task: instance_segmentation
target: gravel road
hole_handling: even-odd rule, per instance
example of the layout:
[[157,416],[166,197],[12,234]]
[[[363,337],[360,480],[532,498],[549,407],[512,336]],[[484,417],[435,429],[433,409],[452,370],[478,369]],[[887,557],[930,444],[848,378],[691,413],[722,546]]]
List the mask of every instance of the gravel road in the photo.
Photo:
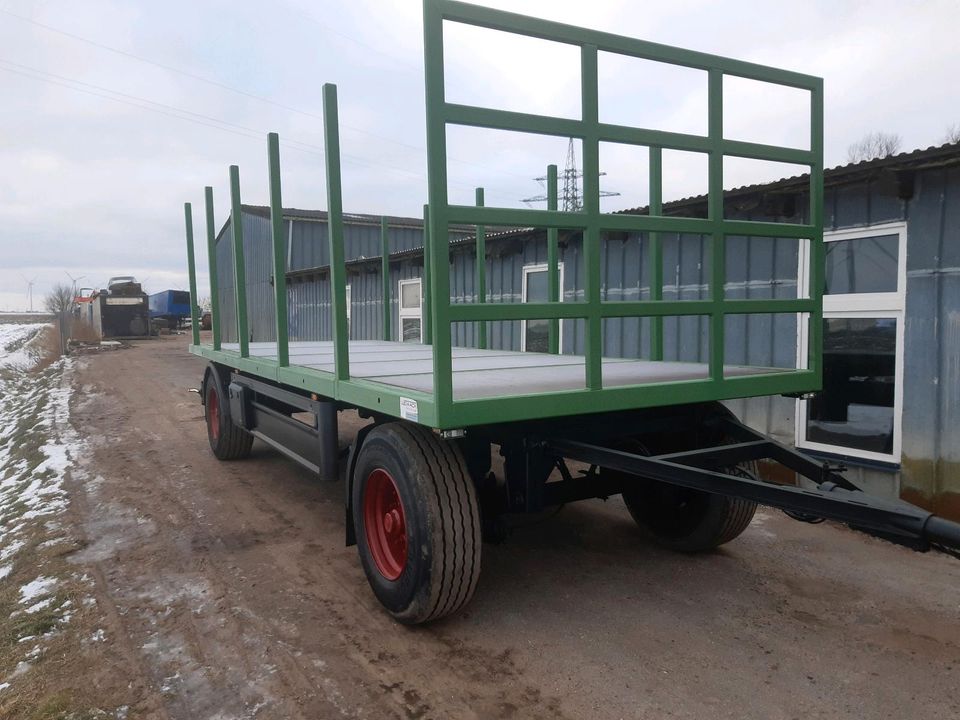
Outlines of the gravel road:
[[[464,613],[426,627],[400,627],[381,612],[364,578],[354,549],[343,546],[343,484],[324,483],[258,442],[250,460],[221,464],[209,453],[199,397],[186,391],[198,385],[204,364],[185,350],[186,337],[169,337],[87,359],[77,370],[73,420],[91,448],[86,482],[73,484],[71,510],[83,546],[70,560],[93,579],[105,640],[99,667],[76,667],[91,683],[130,707],[130,718],[592,718],[960,718],[960,562],[944,556],[916,554],[833,525],[803,525],[764,509],[741,538],[714,554],[695,557],[676,556],[642,543],[620,500],[582,502],[516,530],[506,544],[484,547],[483,570],[476,595]],[[347,444],[359,418],[341,414],[341,444]]]

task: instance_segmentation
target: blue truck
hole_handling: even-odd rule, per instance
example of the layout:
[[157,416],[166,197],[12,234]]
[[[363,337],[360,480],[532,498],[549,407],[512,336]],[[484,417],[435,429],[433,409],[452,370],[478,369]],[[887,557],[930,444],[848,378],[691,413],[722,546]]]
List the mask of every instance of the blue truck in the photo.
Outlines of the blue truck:
[[171,328],[179,328],[183,323],[185,319],[190,317],[190,292],[181,290],[166,290],[149,295],[149,308],[151,320],[160,319],[167,320]]

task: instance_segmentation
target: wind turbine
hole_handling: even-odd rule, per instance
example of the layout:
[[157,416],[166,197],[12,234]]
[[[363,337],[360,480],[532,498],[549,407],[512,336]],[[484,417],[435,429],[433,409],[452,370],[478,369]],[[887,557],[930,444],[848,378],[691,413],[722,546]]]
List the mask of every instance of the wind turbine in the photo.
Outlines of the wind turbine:
[[37,278],[37,276],[30,280],[28,280],[24,275],[20,274],[21,277],[27,286],[27,295],[29,307],[29,312],[33,312],[33,287]]
[[72,282],[72,294],[75,299],[77,292],[77,286],[79,281],[85,278],[85,276],[80,276],[76,277],[72,276],[69,272],[65,271],[63,272],[69,277]]

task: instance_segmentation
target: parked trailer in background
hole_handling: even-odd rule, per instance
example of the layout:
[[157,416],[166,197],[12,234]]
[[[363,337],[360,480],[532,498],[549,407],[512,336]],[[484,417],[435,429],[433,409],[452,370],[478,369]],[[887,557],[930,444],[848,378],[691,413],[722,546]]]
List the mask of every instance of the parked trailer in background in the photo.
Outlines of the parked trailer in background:
[[170,328],[179,328],[190,315],[191,297],[189,291],[175,290],[165,290],[149,295],[149,309],[151,319],[157,319],[166,320]]
[[119,276],[109,280],[106,288],[94,290],[85,287],[75,299],[74,310],[76,317],[89,326],[99,339],[117,338],[136,338],[150,335],[150,319],[148,299],[141,286],[132,276]]
[[[445,0],[424,0],[428,175],[424,346],[390,340],[386,315],[383,340],[350,341],[348,329],[336,87],[323,86],[333,340],[290,342],[287,331],[286,248],[281,198],[279,138],[271,133],[268,148],[276,341],[249,341],[239,169],[230,167],[232,267],[237,343],[222,342],[212,187],[205,190],[213,342],[201,345],[196,304],[192,304],[192,352],[209,360],[200,388],[211,449],[221,461],[244,458],[256,437],[327,479],[338,478],[337,412],[351,408],[374,421],[357,432],[346,465],[346,541],[356,544],[370,586],[387,611],[402,623],[421,623],[458,611],[470,599],[479,577],[482,539],[500,539],[507,514],[535,512],[576,500],[620,494],[644,535],[681,553],[707,551],[734,539],[748,526],[758,503],[778,507],[800,521],[828,518],[918,550],[960,548],[960,526],[907,503],[885,501],[865,494],[836,468],[814,460],[744,426],[719,401],[735,398],[813,393],[821,389],[823,262],[823,88],[819,78]],[[578,120],[451,104],[444,99],[443,24],[460,23],[565,43],[580,49],[582,109]],[[557,211],[557,167],[549,166],[547,210],[486,207],[450,204],[447,194],[446,131],[451,124],[581,139],[584,168],[583,211]],[[708,134],[701,136],[600,122],[598,110],[598,55],[601,51],[706,71],[709,87]],[[482,291],[475,302],[453,301],[450,290],[450,227],[475,226],[477,287],[484,288],[486,227],[545,227],[548,245],[546,301],[494,304]],[[710,238],[709,299],[663,300],[663,273],[653,272],[649,298],[628,301],[604,299],[600,284],[600,240],[604,233],[645,232],[653,268],[662,267],[659,232]],[[810,95],[809,150],[730,140],[723,133],[724,77],[743,78],[801,89]],[[731,220],[723,215],[723,158],[734,157],[802,164],[810,169],[810,205],[803,224]],[[795,239],[815,258],[794,299],[733,299],[725,296],[725,240],[733,236]],[[724,353],[725,322],[750,314],[789,315],[809,324],[808,341],[793,369],[732,364]],[[605,142],[649,147],[650,203],[646,213],[611,215],[599,211],[599,143]],[[662,216],[663,149],[704,153],[709,159],[708,217]],[[452,324],[545,320],[547,353],[490,350],[481,331],[473,347],[453,347]],[[664,318],[709,317],[709,351],[706,363],[664,360]],[[647,359],[604,358],[601,352],[605,319],[646,318],[652,328]],[[558,230],[574,228],[582,233],[586,286],[583,300],[559,301]],[[587,329],[584,355],[558,354],[560,320],[581,320]],[[778,463],[807,482],[796,486],[762,481],[754,472],[758,460]],[[192,205],[185,212],[191,297],[196,298]],[[383,222],[384,309],[389,307],[387,223]],[[493,450],[503,457],[502,476],[491,473]]]

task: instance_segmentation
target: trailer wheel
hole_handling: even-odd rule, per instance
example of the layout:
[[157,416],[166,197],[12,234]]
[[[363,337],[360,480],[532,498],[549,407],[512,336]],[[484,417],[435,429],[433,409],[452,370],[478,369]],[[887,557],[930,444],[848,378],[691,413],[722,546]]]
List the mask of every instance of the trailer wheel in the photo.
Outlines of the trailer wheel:
[[[623,500],[636,523],[647,537],[657,544],[675,551],[690,553],[709,551],[738,537],[750,524],[757,506],[756,502],[683,487],[650,479],[635,478],[630,481],[636,484],[629,490],[622,493]],[[728,468],[726,472],[743,476],[751,476],[743,468]]]
[[226,391],[219,379],[219,375],[214,369],[208,369],[204,385],[204,400],[205,418],[209,443],[212,451],[219,460],[232,460],[245,458],[249,455],[254,438],[250,433],[234,424],[230,416],[229,403]]
[[368,434],[360,450],[352,483],[353,520],[361,563],[375,596],[397,621],[407,624],[418,624],[454,613],[468,602],[474,591],[480,571],[481,525],[476,491],[459,448],[453,443],[441,439],[425,427],[395,421],[376,427]]

